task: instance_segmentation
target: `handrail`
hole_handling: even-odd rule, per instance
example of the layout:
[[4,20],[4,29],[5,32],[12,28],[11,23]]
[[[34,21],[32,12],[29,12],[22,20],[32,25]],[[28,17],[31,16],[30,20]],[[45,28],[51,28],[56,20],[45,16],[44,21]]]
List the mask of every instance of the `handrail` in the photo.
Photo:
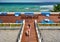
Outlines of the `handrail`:
[[20,36],[22,29],[23,25],[22,25],[19,31],[19,32],[16,42],[18,42],[20,38]]
[[0,30],[19,30],[17,29],[22,28],[20,27],[24,24],[22,23],[0,23]]
[[23,32],[25,24],[25,20],[23,20],[23,24],[19,32],[16,42],[21,42]]
[[37,20],[35,20],[35,24],[37,33],[38,38],[38,42],[42,42],[42,39],[41,34],[39,28],[37,28]]

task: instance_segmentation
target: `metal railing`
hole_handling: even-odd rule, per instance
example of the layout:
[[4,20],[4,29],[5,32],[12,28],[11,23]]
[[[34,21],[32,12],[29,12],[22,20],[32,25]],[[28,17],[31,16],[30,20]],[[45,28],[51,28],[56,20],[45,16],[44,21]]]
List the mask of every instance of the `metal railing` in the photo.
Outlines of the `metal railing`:
[[22,29],[24,29],[22,27],[24,26],[22,25],[19,31],[19,32],[16,42],[19,42],[20,37]]
[[19,32],[16,42],[21,42],[23,33],[25,23],[25,19],[23,22],[23,24]]

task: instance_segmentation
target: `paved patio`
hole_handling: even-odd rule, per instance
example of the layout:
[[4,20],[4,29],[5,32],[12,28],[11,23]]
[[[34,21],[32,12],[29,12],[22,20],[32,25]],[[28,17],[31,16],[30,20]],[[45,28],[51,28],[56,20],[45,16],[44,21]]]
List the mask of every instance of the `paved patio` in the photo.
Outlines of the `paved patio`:
[[60,30],[40,30],[42,38],[43,38],[43,41],[41,42],[60,42]]
[[16,42],[18,36],[19,30],[0,30],[0,42]]

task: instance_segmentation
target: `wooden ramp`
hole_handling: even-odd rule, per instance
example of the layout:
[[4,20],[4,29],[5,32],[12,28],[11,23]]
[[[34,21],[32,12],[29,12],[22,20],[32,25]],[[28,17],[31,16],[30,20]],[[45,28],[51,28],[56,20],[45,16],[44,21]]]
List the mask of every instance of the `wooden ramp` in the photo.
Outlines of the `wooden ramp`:
[[[25,25],[23,33],[21,42],[38,42],[37,34],[35,28],[34,24],[34,20],[30,19],[26,19],[25,21]],[[29,25],[30,23],[31,27],[30,37],[27,37],[25,34],[26,28],[28,23]]]

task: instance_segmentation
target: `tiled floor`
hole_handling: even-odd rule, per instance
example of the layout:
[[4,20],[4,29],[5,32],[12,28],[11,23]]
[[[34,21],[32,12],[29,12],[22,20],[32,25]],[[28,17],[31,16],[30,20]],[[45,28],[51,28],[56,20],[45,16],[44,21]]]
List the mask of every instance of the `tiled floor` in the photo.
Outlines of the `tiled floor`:
[[19,30],[0,30],[0,42],[16,42],[18,36]]
[[43,38],[43,41],[41,42],[60,42],[60,30],[40,30],[42,38]]

